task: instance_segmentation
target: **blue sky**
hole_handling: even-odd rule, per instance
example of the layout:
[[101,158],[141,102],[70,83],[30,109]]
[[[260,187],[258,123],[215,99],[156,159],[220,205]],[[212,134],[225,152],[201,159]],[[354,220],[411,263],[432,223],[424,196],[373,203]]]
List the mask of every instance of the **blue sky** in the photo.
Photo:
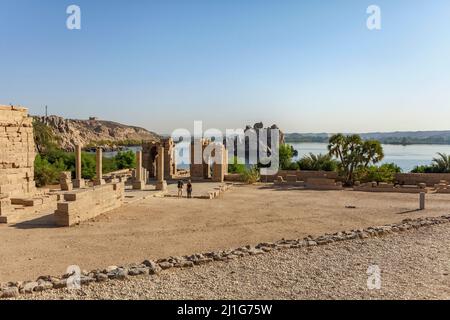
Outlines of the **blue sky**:
[[[42,114],[47,104],[51,114],[83,119],[92,116],[141,126],[162,133],[169,133],[176,128],[192,129],[194,120],[203,120],[205,128],[237,128],[260,120],[269,125],[276,122],[285,132],[351,132],[450,129],[450,2],[446,0],[427,1],[411,0],[270,1],[266,0],[187,0],[180,1],[47,0],[0,0],[0,104],[11,103],[28,107],[32,114]],[[381,7],[382,31],[369,31],[366,27],[366,8],[373,3]],[[82,29],[71,31],[66,28],[66,7],[71,4],[80,5],[82,14]]]

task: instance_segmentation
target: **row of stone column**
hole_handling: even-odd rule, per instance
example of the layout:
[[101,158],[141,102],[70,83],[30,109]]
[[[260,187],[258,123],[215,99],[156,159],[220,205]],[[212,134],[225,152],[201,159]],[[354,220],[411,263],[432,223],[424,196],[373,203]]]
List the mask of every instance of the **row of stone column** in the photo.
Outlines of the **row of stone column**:
[[[135,175],[133,181],[133,189],[142,190],[146,183],[147,174],[145,169],[142,164],[142,151],[136,151],[136,166]],[[80,145],[75,146],[75,179],[73,182],[73,187],[78,188],[82,188],[86,186],[86,182],[82,177],[82,162],[81,158],[82,150]],[[156,190],[166,190],[167,184],[164,178],[164,148],[160,147],[158,151],[157,168],[157,179]],[[94,185],[102,185],[106,183],[103,177],[102,169],[103,151],[99,146],[96,150],[96,177],[94,181]]]
[[[146,169],[143,168],[142,161],[142,151],[136,151],[136,168],[135,175],[133,183],[133,189],[140,190],[144,189],[146,182],[147,176]],[[156,190],[163,190],[163,191],[167,189],[167,183],[164,179],[164,150],[163,146],[158,148],[157,169],[157,177]]]

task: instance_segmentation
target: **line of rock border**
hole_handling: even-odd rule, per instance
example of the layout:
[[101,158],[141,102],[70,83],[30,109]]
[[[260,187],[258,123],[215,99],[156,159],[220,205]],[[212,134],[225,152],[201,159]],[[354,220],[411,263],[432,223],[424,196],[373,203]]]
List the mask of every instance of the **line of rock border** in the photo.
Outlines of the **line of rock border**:
[[[313,247],[341,241],[379,237],[394,233],[398,233],[427,226],[437,225],[450,222],[450,214],[437,217],[431,217],[412,219],[405,219],[401,222],[362,229],[356,229],[328,234],[316,237],[309,236],[302,239],[290,240],[283,239],[275,242],[268,242],[260,243],[255,246],[244,246],[239,248],[178,257],[171,257],[155,261],[147,260],[139,264],[131,264],[127,266],[111,266],[101,270],[83,271],[80,277],[80,285],[84,286],[94,282],[103,282],[111,280],[124,280],[129,277],[141,275],[157,275],[163,270],[174,268],[187,268],[210,263],[214,261],[228,261],[243,257],[264,254],[276,250]],[[0,298],[14,298],[22,294],[28,294],[53,289],[67,288],[68,279],[74,274],[65,274],[60,277],[46,276],[41,276],[35,281],[28,281],[10,282],[0,285]]]

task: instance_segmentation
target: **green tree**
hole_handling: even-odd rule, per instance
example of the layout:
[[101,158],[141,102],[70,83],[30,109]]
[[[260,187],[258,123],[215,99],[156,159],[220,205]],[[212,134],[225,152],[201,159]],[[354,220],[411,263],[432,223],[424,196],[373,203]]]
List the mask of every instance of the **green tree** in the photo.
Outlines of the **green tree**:
[[384,155],[382,147],[379,141],[373,140],[363,141],[359,135],[353,135],[345,136],[342,134],[337,134],[330,137],[328,148],[330,156],[334,156],[340,161],[339,165],[347,185],[352,185],[355,177],[355,171],[367,168],[371,164],[376,164],[384,158]]
[[433,162],[432,166],[435,168],[434,172],[443,173],[449,173],[450,171],[450,156],[444,153],[437,153],[438,157],[433,158],[432,162]]
[[35,118],[33,121],[33,125],[34,139],[37,151],[40,154],[56,148],[57,146],[57,139],[53,132],[51,128],[43,122]]
[[118,152],[118,153],[114,158],[115,163],[118,170],[127,169],[131,169],[136,167],[136,157],[134,152],[130,150],[129,151],[123,152]]
[[286,144],[281,144],[279,148],[279,153],[280,169],[285,170],[290,170],[296,167],[296,165],[292,163],[292,158],[298,155],[298,151],[294,149],[292,145]]

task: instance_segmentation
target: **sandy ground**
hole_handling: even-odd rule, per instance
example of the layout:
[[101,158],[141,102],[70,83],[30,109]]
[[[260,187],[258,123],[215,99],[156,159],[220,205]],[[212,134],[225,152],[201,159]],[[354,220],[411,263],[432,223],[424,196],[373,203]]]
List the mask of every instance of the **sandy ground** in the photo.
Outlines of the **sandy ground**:
[[[337,191],[276,190],[269,188],[252,186],[248,187],[236,187],[218,199],[210,200],[159,198],[151,198],[127,205],[97,219],[72,228],[60,228],[22,225],[0,226],[0,282],[22,280],[33,280],[40,275],[59,275],[64,273],[69,265],[78,265],[83,269],[102,268],[109,265],[118,265],[171,256],[222,249],[284,238],[295,238],[377,225],[423,216],[438,216],[450,212],[450,195],[427,195],[427,209],[423,211],[414,211],[418,206],[418,195],[412,194],[365,193],[359,192]],[[356,206],[348,210],[346,206]]]
[[[122,281],[111,281],[104,283],[94,283],[79,290],[52,290],[37,294],[21,296],[20,299],[450,299],[450,223],[439,226],[429,227],[379,238],[346,241],[308,249],[290,249],[271,253],[261,256],[245,257],[229,262],[218,262],[190,269],[163,271],[159,276],[141,276]],[[376,278],[373,273],[367,274],[368,267],[376,265],[379,269],[379,287],[376,281],[369,281],[370,287],[366,284],[370,278]]]

